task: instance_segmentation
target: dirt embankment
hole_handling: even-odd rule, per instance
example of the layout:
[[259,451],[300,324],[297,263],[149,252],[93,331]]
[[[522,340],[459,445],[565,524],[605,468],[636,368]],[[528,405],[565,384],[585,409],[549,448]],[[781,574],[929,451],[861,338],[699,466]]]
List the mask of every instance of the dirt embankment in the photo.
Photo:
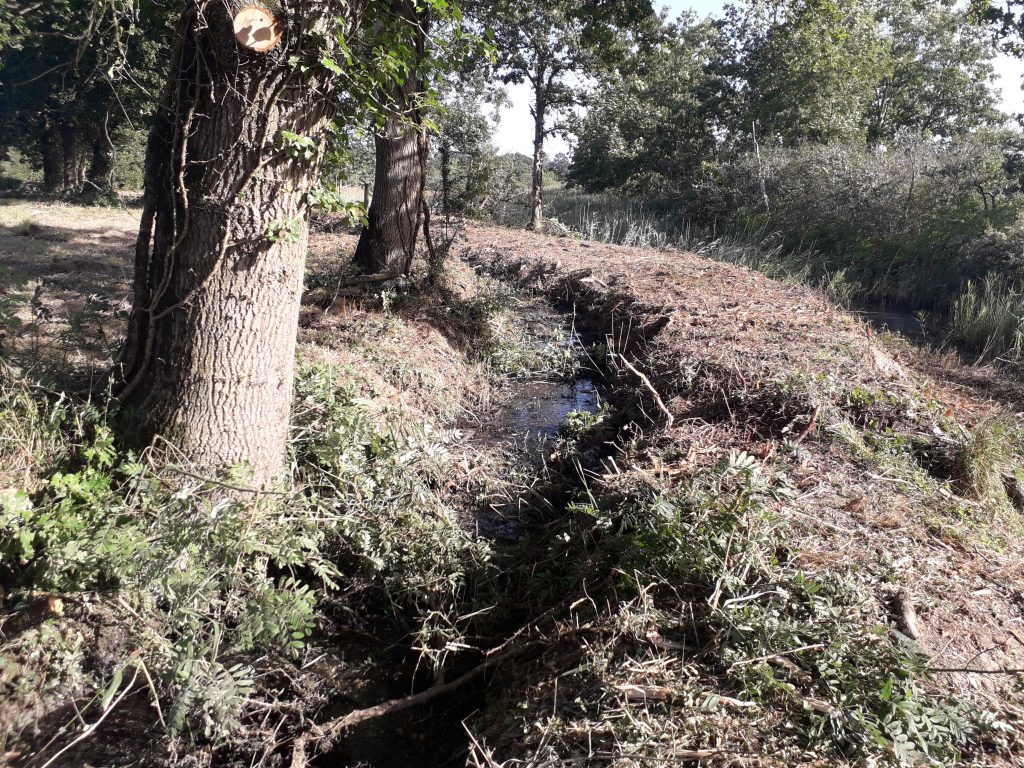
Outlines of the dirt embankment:
[[[1019,451],[1014,448],[1024,388],[991,370],[967,369],[952,358],[882,337],[809,291],[685,253],[613,247],[486,227],[471,227],[447,296],[347,295],[337,290],[338,259],[355,244],[350,235],[316,235],[300,332],[302,362],[334,369],[375,409],[414,422],[453,424],[489,403],[494,376],[477,362],[491,321],[466,262],[573,308],[579,322],[606,339],[590,352],[602,363],[623,430],[604,470],[580,478],[580,498],[626,497],[638,487],[670,492],[730,455],[744,454],[795,491],[771,504],[788,529],[786,565],[813,573],[845,573],[899,632],[916,640],[937,676],[931,685],[946,695],[985,702],[1017,724],[1024,721],[1010,670],[1024,666],[1024,588]],[[773,686],[741,691],[725,674],[777,662],[775,652],[729,662],[684,646],[697,640],[706,648],[721,645],[721,637],[684,637],[679,619],[645,610],[652,625],[626,626],[627,612],[602,625],[617,586],[596,601],[583,623],[571,624],[590,607],[589,549],[571,549],[572,563],[539,558],[522,577],[526,600],[503,608],[516,618],[553,617],[560,634],[549,648],[531,638],[542,684],[523,692],[513,664],[502,670],[481,722],[512,744],[504,752],[510,760],[560,740],[569,746],[544,766],[569,754],[609,765],[605,749],[633,749],[619,725],[663,711],[638,763],[663,764],[718,758],[731,748],[772,766],[799,763],[765,755],[773,731],[807,729],[793,717],[811,710],[830,726],[841,721],[836,705],[808,697],[820,686],[821,659],[800,659],[801,648],[779,663],[803,698],[771,713]],[[18,281],[0,288],[0,308],[18,305],[18,321],[9,326],[4,351],[56,372],[75,362],[101,360],[117,345],[129,291],[132,215],[118,213],[115,220],[67,223],[59,206],[8,209],[0,219],[0,264],[21,273]],[[714,713],[681,704],[688,675],[721,698]],[[469,496],[478,468],[466,460],[448,480]],[[516,707],[522,693],[529,734],[504,713],[488,714],[494,704]],[[597,550],[621,532],[617,521],[583,541]],[[614,664],[601,671],[591,660],[605,641]],[[694,587],[680,604],[699,611],[706,596]],[[648,599],[647,585],[637,585],[636,605]],[[548,666],[549,653],[576,666]],[[621,649],[630,643],[643,648],[632,657]],[[31,472],[19,463],[12,477]],[[557,613],[571,595],[569,614]],[[580,600],[565,587],[580,586]]]
[[799,493],[776,508],[800,540],[792,542],[802,567],[851,573],[892,612],[893,621],[919,642],[934,670],[975,670],[939,673],[938,679],[949,691],[1009,693],[1015,678],[999,671],[1024,667],[1024,532],[1010,434],[1020,427],[998,430],[992,424],[1011,423],[1024,402],[1024,389],[993,371],[966,368],[949,355],[921,351],[897,339],[879,337],[864,323],[835,308],[814,292],[775,282],[749,270],[711,262],[687,253],[615,247],[490,228],[471,229],[463,257],[495,274],[574,306],[591,328],[606,335],[609,349],[619,359],[618,387],[636,393],[635,405],[649,416],[653,438],[644,454],[633,452],[628,470],[667,487],[732,451],[743,451],[790,475]]

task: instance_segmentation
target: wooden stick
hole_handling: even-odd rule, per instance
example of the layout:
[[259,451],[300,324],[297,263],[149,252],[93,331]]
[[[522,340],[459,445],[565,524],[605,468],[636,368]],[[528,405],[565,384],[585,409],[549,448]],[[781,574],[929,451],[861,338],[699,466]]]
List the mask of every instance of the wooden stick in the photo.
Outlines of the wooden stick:
[[361,723],[422,705],[449,693],[453,692],[484,675],[490,668],[523,652],[538,642],[534,641],[491,656],[473,669],[450,682],[434,686],[422,692],[401,698],[390,700],[368,708],[356,710],[344,716],[316,726],[296,738],[293,745],[291,768],[307,768],[308,763],[307,751],[311,743],[316,744],[319,750],[330,749],[346,731]]
[[659,408],[666,417],[667,426],[670,430],[674,424],[674,418],[670,412],[659,394],[647,376],[640,372],[633,364],[628,361],[624,355],[618,355],[619,358],[627,369],[637,376],[653,396]]

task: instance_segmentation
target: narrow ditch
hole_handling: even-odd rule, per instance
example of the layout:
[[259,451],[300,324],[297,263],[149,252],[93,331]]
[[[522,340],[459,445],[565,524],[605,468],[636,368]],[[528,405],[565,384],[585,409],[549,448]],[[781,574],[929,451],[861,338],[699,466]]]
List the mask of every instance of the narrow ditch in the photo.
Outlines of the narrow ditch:
[[[565,514],[565,507],[583,483],[577,468],[566,470],[551,467],[551,452],[569,415],[575,413],[599,414],[605,400],[602,374],[588,355],[588,346],[595,341],[577,327],[572,306],[557,306],[544,298],[519,295],[509,308],[510,324],[519,339],[516,346],[526,364],[502,377],[492,409],[459,425],[472,449],[500,458],[515,479],[506,495],[481,501],[473,512],[474,534],[493,542],[497,558],[518,551],[525,539]],[[352,730],[337,750],[316,762],[322,766],[359,766],[363,768],[440,768],[465,765],[470,743],[463,722],[484,706],[488,696],[486,675],[428,704],[374,720]],[[441,682],[419,667],[415,653],[410,652],[393,685],[392,696],[420,693]],[[449,681],[474,668],[480,659],[468,658],[448,672]]]

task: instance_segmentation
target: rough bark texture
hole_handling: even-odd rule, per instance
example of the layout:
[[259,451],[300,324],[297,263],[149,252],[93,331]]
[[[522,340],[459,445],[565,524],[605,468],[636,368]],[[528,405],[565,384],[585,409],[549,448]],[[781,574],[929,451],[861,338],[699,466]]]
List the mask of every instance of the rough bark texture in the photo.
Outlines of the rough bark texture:
[[113,176],[114,164],[114,150],[110,143],[105,136],[97,134],[92,137],[91,144],[91,157],[83,193],[89,200],[111,199],[115,197]]
[[61,147],[60,130],[55,120],[48,117],[40,137],[44,182],[44,189],[51,194],[59,194],[63,189],[63,155]]
[[355,262],[366,274],[406,275],[411,268],[421,224],[421,213],[425,182],[426,134],[421,130],[410,130],[406,127],[404,131],[376,138],[376,163],[374,191],[368,215],[368,222],[361,235],[356,251]]
[[255,485],[267,484],[281,475],[286,448],[298,319],[308,231],[304,197],[318,177],[317,163],[296,162],[273,146],[281,130],[316,136],[329,118],[332,101],[307,78],[300,83],[288,58],[317,21],[307,12],[288,19],[287,43],[268,53],[254,53],[236,43],[229,8],[219,0],[194,0],[179,23],[169,82],[164,91],[147,148],[145,203],[136,251],[134,305],[121,362],[122,385],[119,395],[144,444],[161,437],[196,465],[213,470],[232,465],[249,464]]
[[533,146],[532,180],[531,189],[531,214],[528,228],[539,232],[543,227],[543,190],[544,164],[543,149],[545,134],[546,104],[543,95],[538,91],[535,96],[534,113],[535,132]]
[[44,184],[46,192],[56,195],[74,195],[81,192],[86,179],[87,166],[76,122],[61,111],[54,109],[47,111],[39,139],[42,157]]
[[[354,259],[355,264],[366,274],[407,275],[411,269],[422,219],[429,141],[416,100],[423,83],[411,78],[391,95],[393,108],[383,131],[375,140],[375,156],[376,162],[373,197],[368,213],[368,222],[361,235]],[[394,12],[418,27],[417,53],[423,56],[425,43],[425,21],[408,0],[396,0],[392,6]]]
[[63,163],[63,192],[70,194],[76,194],[81,190],[85,175],[85,169],[80,150],[77,124],[72,120],[65,118],[60,125],[60,129]]

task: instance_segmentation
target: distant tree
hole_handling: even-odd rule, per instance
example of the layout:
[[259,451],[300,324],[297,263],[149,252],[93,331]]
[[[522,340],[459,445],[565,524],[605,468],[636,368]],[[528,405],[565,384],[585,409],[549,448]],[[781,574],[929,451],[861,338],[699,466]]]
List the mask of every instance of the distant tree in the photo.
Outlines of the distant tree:
[[633,194],[652,196],[674,193],[691,181],[700,166],[716,156],[718,118],[712,106],[720,84],[708,68],[723,43],[717,24],[686,14],[674,23],[657,22],[660,29],[648,35],[649,44],[634,47],[619,66],[602,78],[590,110],[577,129],[577,145],[568,175],[569,182],[593,191],[616,187]]
[[743,6],[731,5],[725,7],[725,27],[731,45],[721,69],[733,85],[731,99],[735,103],[731,132],[749,145],[758,133],[762,141],[790,143],[805,140],[817,142],[864,140],[866,118],[877,84],[886,70],[888,49],[877,3],[872,0],[751,0]]
[[567,175],[571,165],[571,158],[566,152],[560,152],[553,157],[547,164],[548,168],[558,179],[563,180]]
[[566,116],[586,99],[585,80],[613,63],[620,53],[618,29],[637,24],[654,15],[650,0],[479,0],[473,6],[479,21],[492,29],[497,53],[497,73],[504,83],[529,83],[531,96],[530,111],[534,121],[530,214],[530,229],[540,229],[543,221],[544,146],[546,139],[564,127],[552,121]]
[[422,222],[427,163],[429,152],[429,134],[424,118],[429,91],[424,74],[419,71],[426,58],[429,22],[425,6],[419,6],[412,0],[392,0],[390,23],[412,30],[409,61],[400,81],[394,88],[378,96],[384,106],[382,123],[375,127],[375,171],[372,200],[353,261],[364,273],[394,276],[407,275],[411,269]]
[[[158,89],[159,79],[166,61],[164,41],[169,22],[167,6],[154,0],[143,0],[125,11],[120,4],[101,0],[57,0],[53,2],[24,3],[16,15],[18,44],[5,52],[0,64],[0,143],[21,148],[43,171],[45,187],[52,193],[86,193],[94,197],[110,196],[112,188],[113,148],[124,130],[144,125],[152,109],[152,92]],[[0,15],[0,35],[4,27]]]
[[868,110],[868,138],[869,142],[890,141],[902,130],[947,137],[961,137],[983,125],[997,123],[1001,120],[993,87],[995,48],[988,30],[977,23],[977,19],[953,0],[901,0],[885,4],[881,12],[888,43],[887,63]]
[[467,82],[464,78],[459,85],[444,101],[443,109],[437,117],[437,131],[434,144],[439,176],[440,209],[443,214],[478,215],[487,203],[497,169],[496,161],[497,153],[492,140],[492,123],[486,112],[488,93],[481,83]]

